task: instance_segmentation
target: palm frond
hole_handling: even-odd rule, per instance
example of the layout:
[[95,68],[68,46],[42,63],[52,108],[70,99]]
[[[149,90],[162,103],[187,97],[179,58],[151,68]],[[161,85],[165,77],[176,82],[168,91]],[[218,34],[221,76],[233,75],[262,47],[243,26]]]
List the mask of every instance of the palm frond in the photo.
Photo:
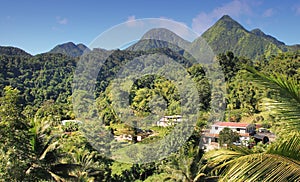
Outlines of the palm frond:
[[45,147],[43,151],[42,152],[41,157],[40,155],[39,160],[43,160],[46,156],[48,152],[55,150],[59,144],[59,141],[58,141],[51,143]]
[[272,143],[270,147],[263,153],[255,153],[251,150],[246,148],[240,147],[234,147],[229,150],[227,149],[223,149],[210,151],[203,156],[208,159],[208,164],[213,168],[212,172],[218,175],[222,176],[221,180],[226,181],[300,181],[300,168],[299,155],[300,142],[299,133],[293,133],[290,138],[279,140],[278,142]]
[[[225,166],[227,161],[230,161],[243,156],[253,154],[253,151],[248,149],[249,148],[236,147],[232,146],[234,147],[230,150],[226,149],[222,149],[214,150],[208,152],[204,154],[204,158],[205,158],[210,161],[208,162],[209,167],[214,167],[218,166],[223,165]],[[222,168],[223,167],[218,167],[218,169]]]
[[279,155],[273,154],[267,154],[264,153],[260,154],[253,154],[244,156],[228,162],[227,161],[226,165],[222,165],[219,167],[226,167],[222,172],[224,180],[233,181],[292,181],[296,181],[300,180],[300,165],[296,163],[292,160],[288,158]]
[[300,166],[300,133],[298,132],[292,132],[284,137],[284,138],[279,139],[274,143],[270,146],[266,152],[272,154],[277,154],[295,160],[295,162],[299,164]]
[[286,76],[279,74],[274,74],[270,76],[257,71],[252,67],[245,67],[249,72],[253,74],[253,77],[251,81],[254,81],[269,89],[277,91],[279,95],[274,99],[263,99],[263,105],[266,109],[271,111],[275,113],[280,117],[282,122],[278,124],[286,124],[287,128],[285,129],[293,129],[296,131],[300,131],[300,86],[296,80],[288,78]]
[[50,171],[47,172],[56,180],[54,181],[61,182],[65,182],[65,180],[63,178],[56,174]]
[[271,75],[267,75],[263,73],[259,72],[252,67],[247,66],[246,69],[248,71],[254,75],[253,79],[255,79],[252,81],[257,81],[258,83],[266,86],[272,89],[278,89],[283,92],[280,94],[284,94],[282,96],[288,97],[291,99],[292,99],[296,100],[296,102],[300,103],[300,87],[296,80],[294,79],[290,79],[288,78],[284,75],[276,73],[274,73]]

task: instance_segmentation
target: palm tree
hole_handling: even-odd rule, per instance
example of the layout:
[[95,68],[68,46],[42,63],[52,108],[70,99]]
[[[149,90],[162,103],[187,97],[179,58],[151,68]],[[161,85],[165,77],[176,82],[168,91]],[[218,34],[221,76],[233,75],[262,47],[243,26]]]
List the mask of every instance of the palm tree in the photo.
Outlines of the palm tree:
[[181,147],[179,151],[174,155],[169,158],[170,160],[163,167],[164,171],[169,174],[168,175],[165,179],[166,180],[172,180],[190,182],[195,182],[206,177],[206,175],[205,174],[200,172],[201,167],[201,160],[203,153],[199,147],[191,145],[187,145],[186,147]]
[[98,180],[95,178],[100,178],[104,180],[105,180],[106,174],[106,173],[110,173],[109,172],[106,165],[105,165],[99,161],[99,157],[96,151],[90,151],[86,149],[82,148],[72,150],[72,163],[77,164],[78,164],[78,167],[70,172],[71,175],[75,177],[77,181],[85,181],[89,182],[96,181]]
[[276,114],[281,118],[281,122],[277,123],[282,126],[280,129],[284,129],[288,131],[292,130],[295,131],[300,131],[300,85],[298,81],[281,74],[272,73],[272,75],[266,75],[258,71],[251,67],[246,68],[253,76],[253,80],[259,84],[267,88],[277,91],[278,95],[273,99],[263,99],[263,104],[266,108],[270,110]]
[[229,149],[223,149],[211,151],[204,155],[208,162],[206,167],[213,168],[212,172],[221,176],[221,181],[296,181],[300,181],[300,131],[300,93],[299,84],[294,80],[286,78],[282,75],[276,74],[269,76],[256,71],[254,68],[248,67],[247,70],[253,74],[255,81],[269,88],[278,90],[279,94],[275,100],[268,99],[263,101],[266,106],[276,112],[282,119],[279,123],[283,131],[288,131],[291,133],[283,132],[284,134],[275,142],[269,145],[265,151],[261,153],[246,148],[233,146]]
[[53,127],[51,122],[39,120],[35,118],[32,123],[32,126],[30,130],[31,136],[31,140],[30,142],[32,150],[31,155],[31,162],[26,172],[26,178],[33,180],[32,178],[42,179],[60,181],[64,181],[69,178],[75,178],[69,174],[70,171],[78,167],[77,165],[73,164],[66,163],[62,163],[61,158],[58,153],[57,149],[58,150],[60,146],[59,141],[61,135],[61,131],[56,134],[51,133]]
[[295,133],[289,135],[290,138],[283,139],[274,143],[269,146],[265,152],[261,153],[257,153],[250,149],[242,147],[237,147],[233,146],[229,149],[224,149],[214,150],[207,153],[203,156],[208,160],[207,166],[205,167],[213,168],[212,172],[217,175],[221,175],[221,181],[290,181],[300,181],[300,136],[299,132]]

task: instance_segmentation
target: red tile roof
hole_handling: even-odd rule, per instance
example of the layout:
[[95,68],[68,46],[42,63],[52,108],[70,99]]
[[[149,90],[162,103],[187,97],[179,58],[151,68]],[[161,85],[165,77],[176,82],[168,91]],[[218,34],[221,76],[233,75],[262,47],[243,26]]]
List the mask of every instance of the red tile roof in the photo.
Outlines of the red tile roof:
[[230,122],[218,122],[212,125],[217,126],[232,127],[245,127],[245,128],[250,124],[248,123],[244,123]]
[[[203,133],[203,136],[208,137],[212,137],[219,138],[219,134],[207,133]],[[248,137],[250,136],[249,133],[239,133],[238,132],[239,136]]]

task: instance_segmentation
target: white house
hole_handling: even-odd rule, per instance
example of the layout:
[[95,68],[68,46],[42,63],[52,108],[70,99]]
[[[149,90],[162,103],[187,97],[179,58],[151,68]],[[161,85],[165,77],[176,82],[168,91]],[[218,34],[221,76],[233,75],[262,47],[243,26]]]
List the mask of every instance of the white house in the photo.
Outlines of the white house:
[[255,134],[256,129],[260,128],[260,125],[246,123],[226,122],[217,122],[213,124],[209,130],[207,130],[203,131],[202,135],[202,139],[201,143],[206,149],[215,148],[214,146],[216,146],[219,136],[220,130],[221,132],[224,128],[228,128],[232,130],[233,131],[238,133],[240,137],[240,140],[241,144],[246,144],[249,140],[251,136]]
[[162,117],[159,121],[156,122],[157,126],[166,127],[170,126],[174,126],[174,125],[179,123],[183,121],[181,120],[183,120],[181,115],[173,115],[171,116],[166,116]]
[[231,129],[231,130],[236,132],[240,134],[250,133],[255,131],[256,129],[256,125],[254,124],[245,123],[227,122],[218,122],[214,124],[211,127],[210,133],[215,134],[219,134],[219,132],[223,130],[226,127]]

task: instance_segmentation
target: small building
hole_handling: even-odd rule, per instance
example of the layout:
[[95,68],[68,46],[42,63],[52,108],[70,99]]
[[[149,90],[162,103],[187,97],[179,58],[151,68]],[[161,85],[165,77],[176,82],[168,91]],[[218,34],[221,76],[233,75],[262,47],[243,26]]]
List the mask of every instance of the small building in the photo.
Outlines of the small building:
[[173,126],[181,122],[182,122],[183,119],[181,115],[173,115],[171,116],[166,116],[162,117],[159,121],[158,120],[156,124],[157,126],[166,127]]
[[254,124],[245,123],[227,122],[218,122],[214,124],[211,127],[210,133],[215,134],[219,134],[219,132],[226,128],[226,127],[231,129],[231,130],[236,132],[240,134],[250,133],[254,133],[252,132],[256,131],[257,126]]
[[62,125],[66,125],[66,123],[71,123],[82,124],[82,121],[76,120],[63,120],[61,121]]
[[[204,130],[202,133],[202,141],[200,141],[200,146],[201,144],[203,149],[205,148],[208,150],[212,148],[211,145],[214,145],[213,149],[214,148],[215,148],[217,141],[218,143],[219,134],[224,128],[228,128],[235,132],[239,133],[239,142],[236,142],[235,145],[246,145],[247,147],[249,139],[253,136],[254,140],[255,138],[256,130],[260,128],[262,126],[255,124],[246,123],[228,122],[217,122],[213,124],[212,124],[210,129]],[[265,138],[260,135],[256,135],[258,136],[264,141],[269,140]]]

